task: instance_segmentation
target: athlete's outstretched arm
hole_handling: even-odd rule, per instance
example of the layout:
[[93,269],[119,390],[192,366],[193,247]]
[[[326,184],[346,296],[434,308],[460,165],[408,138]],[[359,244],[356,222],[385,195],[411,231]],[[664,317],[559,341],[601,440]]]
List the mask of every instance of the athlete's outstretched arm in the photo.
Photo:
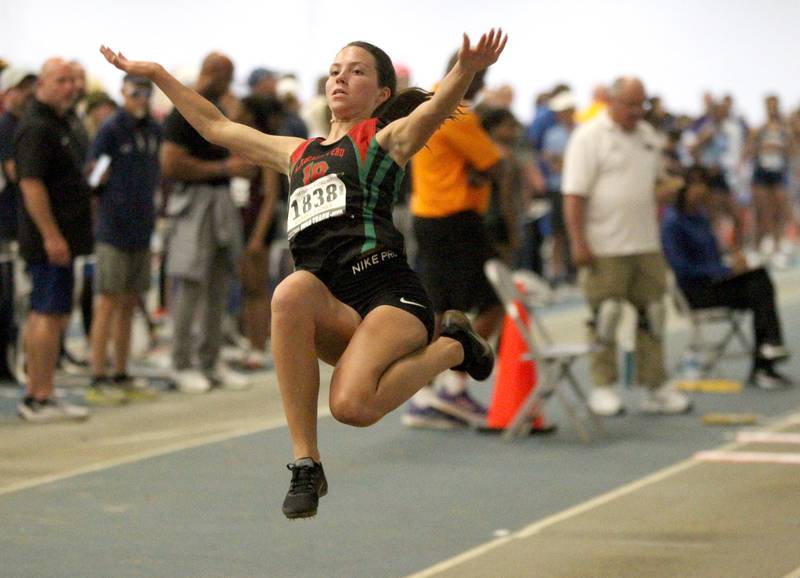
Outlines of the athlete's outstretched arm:
[[483,34],[475,47],[471,46],[468,36],[464,34],[456,65],[449,71],[430,100],[422,104],[406,117],[397,120],[391,123],[378,134],[378,141],[390,154],[395,161],[402,166],[417,152],[421,149],[436,130],[457,108],[469,87],[476,73],[496,62],[505,47],[507,40],[501,29],[491,29],[488,34]]
[[185,86],[165,70],[160,64],[152,62],[132,61],[102,45],[100,51],[107,60],[116,67],[130,74],[147,78],[157,85],[174,104],[187,121],[208,141],[244,156],[259,165],[265,165],[283,174],[288,174],[291,154],[304,140],[298,138],[267,135],[244,125],[231,121],[214,105],[195,91]]

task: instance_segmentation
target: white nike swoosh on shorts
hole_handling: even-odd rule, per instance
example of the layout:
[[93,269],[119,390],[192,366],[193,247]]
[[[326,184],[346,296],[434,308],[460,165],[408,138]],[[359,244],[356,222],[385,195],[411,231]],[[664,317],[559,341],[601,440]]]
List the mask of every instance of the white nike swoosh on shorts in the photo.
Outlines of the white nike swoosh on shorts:
[[406,298],[401,297],[400,300],[401,303],[411,305],[417,306],[422,308],[426,308],[424,305],[411,301],[404,299]]

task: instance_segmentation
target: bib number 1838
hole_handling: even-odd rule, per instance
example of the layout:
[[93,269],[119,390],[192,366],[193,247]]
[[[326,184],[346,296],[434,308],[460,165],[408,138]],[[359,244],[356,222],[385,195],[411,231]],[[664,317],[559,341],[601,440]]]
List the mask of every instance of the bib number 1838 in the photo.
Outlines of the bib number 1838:
[[316,180],[308,185],[296,189],[291,195],[289,201],[289,210],[287,226],[287,235],[290,239],[296,234],[311,225],[322,221],[326,219],[344,214],[346,203],[346,187],[337,174],[331,174]]

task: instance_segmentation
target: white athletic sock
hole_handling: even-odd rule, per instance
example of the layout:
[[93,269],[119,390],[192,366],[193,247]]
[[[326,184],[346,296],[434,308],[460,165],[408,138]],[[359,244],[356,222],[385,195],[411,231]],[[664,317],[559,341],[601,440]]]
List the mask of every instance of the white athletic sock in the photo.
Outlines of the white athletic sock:
[[442,373],[438,382],[441,389],[451,396],[457,395],[463,393],[466,389],[467,377],[466,373],[449,370]]
[[432,385],[426,385],[419,390],[412,396],[411,401],[417,406],[423,408],[431,407],[431,399],[436,397],[435,390]]

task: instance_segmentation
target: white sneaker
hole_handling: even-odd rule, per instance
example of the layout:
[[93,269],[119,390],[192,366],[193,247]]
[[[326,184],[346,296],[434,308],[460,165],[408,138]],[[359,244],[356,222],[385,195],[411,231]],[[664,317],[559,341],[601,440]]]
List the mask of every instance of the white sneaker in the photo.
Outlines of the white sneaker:
[[589,407],[594,414],[606,417],[616,416],[624,413],[624,406],[621,398],[617,392],[611,387],[595,387],[590,394],[588,400]]
[[760,368],[753,371],[748,381],[748,384],[764,390],[773,390],[782,389],[793,385],[791,379],[779,373],[773,368]]
[[251,349],[244,358],[243,363],[244,367],[252,371],[262,370],[263,371],[269,370],[273,368],[274,364],[271,353],[268,351],[262,351]]
[[760,346],[758,353],[760,358],[770,361],[782,361],[788,359],[790,356],[789,351],[782,345],[778,345],[765,343]]
[[764,265],[764,260],[761,254],[756,250],[752,249],[745,252],[745,257],[747,265],[750,269],[755,269]]
[[254,384],[254,380],[244,373],[233,370],[224,363],[220,363],[208,373],[207,378],[214,387],[237,391],[242,391],[251,388]]
[[270,351],[264,352],[257,350],[251,349],[243,354],[241,358],[237,358],[224,360],[230,369],[243,373],[248,374],[263,372],[273,369],[274,362]]
[[173,378],[179,391],[186,393],[203,393],[208,392],[211,388],[211,381],[201,372],[194,369],[187,369],[175,371]]
[[677,389],[673,383],[667,383],[654,390],[647,390],[641,404],[641,408],[642,412],[652,414],[660,414],[671,415],[687,413],[691,410],[692,404],[691,400]]

